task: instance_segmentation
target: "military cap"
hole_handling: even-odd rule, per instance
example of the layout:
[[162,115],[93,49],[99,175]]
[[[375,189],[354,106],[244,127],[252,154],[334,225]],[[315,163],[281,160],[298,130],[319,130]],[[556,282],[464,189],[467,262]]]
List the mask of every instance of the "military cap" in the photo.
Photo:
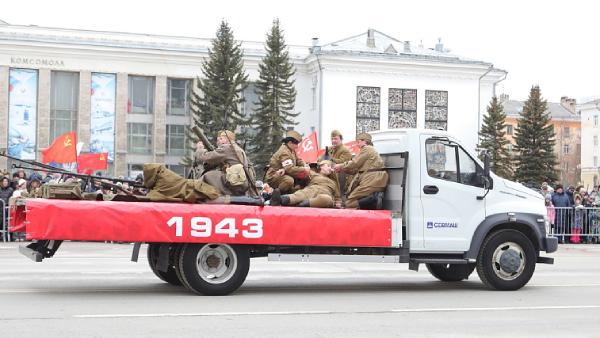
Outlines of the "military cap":
[[236,137],[234,132],[227,130],[220,130],[217,135],[220,137],[225,137],[232,141],[235,141]]
[[372,136],[370,134],[366,133],[360,133],[356,136],[356,140],[361,140],[372,141]]
[[301,134],[296,131],[292,130],[290,130],[286,132],[286,137],[284,140],[290,141],[294,140],[298,143],[302,142],[302,138]]
[[332,130],[331,133],[331,138],[335,137],[339,137],[341,139],[343,138],[341,132],[338,130]]

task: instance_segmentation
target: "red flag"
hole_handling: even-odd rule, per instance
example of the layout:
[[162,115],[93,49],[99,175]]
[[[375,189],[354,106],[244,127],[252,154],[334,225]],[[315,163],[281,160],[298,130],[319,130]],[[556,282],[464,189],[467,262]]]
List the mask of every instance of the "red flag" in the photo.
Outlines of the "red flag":
[[297,156],[307,163],[312,163],[317,162],[318,158],[318,149],[317,136],[316,132],[314,132],[308,136],[303,138],[298,147],[296,151]]
[[358,145],[357,141],[352,141],[344,144],[349,150],[353,156],[358,154],[360,152],[360,148]]
[[50,147],[42,150],[42,162],[47,163],[53,162],[58,163],[72,163],[77,161],[76,140],[76,134],[73,130],[72,132],[68,132],[56,138]]
[[106,170],[108,167],[107,157],[108,159],[108,153],[88,153],[84,154],[80,154],[77,158],[77,170],[79,174],[84,172],[88,173],[88,174],[94,170]]

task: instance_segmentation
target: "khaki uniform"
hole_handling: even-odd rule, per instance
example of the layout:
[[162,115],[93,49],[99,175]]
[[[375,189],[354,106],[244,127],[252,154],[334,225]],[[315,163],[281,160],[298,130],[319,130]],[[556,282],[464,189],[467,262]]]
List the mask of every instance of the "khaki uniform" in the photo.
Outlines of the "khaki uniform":
[[344,164],[343,168],[344,172],[351,174],[355,174],[352,181],[349,186],[347,199],[345,205],[348,208],[358,208],[358,199],[369,196],[375,192],[384,191],[388,181],[388,174],[383,170],[376,170],[384,168],[384,164],[383,160],[373,146],[366,145],[361,150],[359,154],[352,160]]
[[349,161],[352,159],[352,155],[350,151],[345,145],[341,144],[335,147],[330,147],[328,150],[329,160],[336,164],[340,163],[344,163]]
[[336,201],[340,199],[340,189],[334,173],[329,176],[327,176],[312,172],[310,175],[310,180],[307,187],[297,191],[289,196],[289,205],[296,205],[307,199],[310,207],[329,208],[334,207]]
[[[271,187],[280,189],[281,193],[287,193],[291,192],[294,185],[294,179],[306,179],[305,168],[305,164],[302,159],[297,158],[295,151],[291,150],[287,145],[282,144],[275,154],[271,158],[269,164],[270,166],[266,174],[266,181]],[[285,174],[281,176],[276,176],[276,172],[280,169],[285,169]]]
[[[248,191],[249,185],[247,178],[243,184],[233,186],[226,179],[226,170],[232,166],[237,164],[241,164],[245,167],[248,174],[252,175],[249,166],[249,162],[243,149],[235,144],[223,144],[213,151],[202,150],[196,151],[195,158],[200,162],[211,167],[216,167],[215,169],[205,172],[200,179],[214,187],[223,195],[245,195]],[[237,159],[240,159],[244,162],[242,163]]]
[[151,201],[159,201],[178,202],[183,201],[193,203],[199,201],[211,200],[216,199],[219,195],[218,191],[212,186],[200,180],[185,179],[168,169],[162,164],[144,164],[143,170],[144,174],[144,186],[149,189],[147,196]]

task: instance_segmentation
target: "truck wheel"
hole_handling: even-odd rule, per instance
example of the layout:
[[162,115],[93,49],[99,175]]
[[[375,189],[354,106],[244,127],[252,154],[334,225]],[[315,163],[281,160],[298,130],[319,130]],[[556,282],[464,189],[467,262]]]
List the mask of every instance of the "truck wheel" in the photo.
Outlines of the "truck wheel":
[[537,253],[531,241],[522,233],[515,230],[508,229],[495,232],[488,236],[484,242],[480,250],[477,261],[477,271],[480,278],[487,286],[500,290],[517,290],[524,286],[530,279],[534,272],[537,259]]
[[245,280],[249,269],[250,257],[248,248],[242,245],[214,244],[185,244],[182,249],[179,259],[179,269],[184,285],[190,290],[198,294],[209,295],[226,295],[238,289]]
[[159,271],[156,266],[158,260],[160,243],[149,243],[147,251],[147,257],[149,265],[154,274],[159,278],[164,281],[172,285],[178,286],[182,284],[180,280],[177,275],[175,267],[172,261],[172,256],[177,246],[178,245],[171,245],[169,248],[169,266],[167,272]]
[[468,278],[475,268],[475,263],[470,263],[468,264],[426,264],[427,269],[433,276],[441,281],[448,282],[455,282],[464,280]]

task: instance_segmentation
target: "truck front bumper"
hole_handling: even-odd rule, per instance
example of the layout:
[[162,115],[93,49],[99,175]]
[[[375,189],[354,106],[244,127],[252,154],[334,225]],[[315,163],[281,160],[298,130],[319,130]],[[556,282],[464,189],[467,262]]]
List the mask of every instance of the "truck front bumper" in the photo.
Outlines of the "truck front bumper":
[[546,253],[551,253],[557,251],[558,245],[558,238],[554,237],[545,237],[543,240]]

